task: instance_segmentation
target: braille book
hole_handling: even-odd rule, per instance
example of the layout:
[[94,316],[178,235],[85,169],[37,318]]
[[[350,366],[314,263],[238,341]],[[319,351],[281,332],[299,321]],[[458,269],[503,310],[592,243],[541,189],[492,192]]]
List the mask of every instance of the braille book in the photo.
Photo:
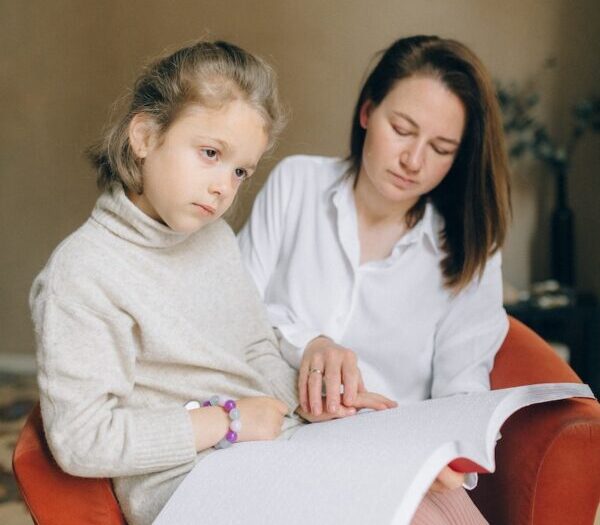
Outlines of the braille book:
[[348,418],[303,426],[288,440],[239,443],[229,448],[210,455],[198,463],[177,489],[156,520],[155,525],[190,525],[200,523],[214,525],[342,525],[385,524],[408,525],[422,498],[443,467],[449,464],[456,470],[485,473],[495,471],[494,449],[503,423],[519,409],[532,404],[574,397],[594,398],[588,385],[564,383],[534,385],[458,395],[402,405],[396,408],[378,412],[363,412]]

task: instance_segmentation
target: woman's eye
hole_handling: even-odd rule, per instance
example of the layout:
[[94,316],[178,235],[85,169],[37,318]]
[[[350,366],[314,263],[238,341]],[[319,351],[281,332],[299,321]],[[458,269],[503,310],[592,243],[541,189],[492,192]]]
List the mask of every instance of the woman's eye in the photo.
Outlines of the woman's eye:
[[207,158],[212,159],[216,158],[218,154],[217,150],[210,148],[203,148],[201,151]]
[[397,134],[401,136],[407,136],[411,134],[412,133],[408,130],[401,128],[395,127],[393,128],[396,133]]
[[248,176],[248,174],[247,170],[240,168],[236,168],[235,170],[235,174],[238,179],[241,180],[245,180]]
[[449,151],[438,147],[434,145],[432,147],[437,154],[445,156],[448,155],[452,155],[456,152],[454,151]]

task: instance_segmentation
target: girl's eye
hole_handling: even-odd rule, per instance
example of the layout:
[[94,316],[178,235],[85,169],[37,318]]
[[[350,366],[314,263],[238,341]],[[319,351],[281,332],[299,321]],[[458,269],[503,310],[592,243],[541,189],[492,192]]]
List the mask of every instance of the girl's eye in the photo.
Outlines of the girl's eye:
[[248,174],[247,170],[240,168],[236,168],[235,170],[235,174],[238,179],[241,180],[245,180],[247,177],[248,179]]
[[204,148],[201,150],[203,153],[207,158],[212,159],[216,158],[218,154],[217,150],[210,148]]

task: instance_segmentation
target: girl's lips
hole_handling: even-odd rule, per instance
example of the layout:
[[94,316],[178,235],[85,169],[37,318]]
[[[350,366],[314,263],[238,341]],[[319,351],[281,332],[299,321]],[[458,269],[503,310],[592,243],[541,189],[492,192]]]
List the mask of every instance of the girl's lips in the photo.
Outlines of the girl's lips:
[[214,215],[216,211],[217,210],[213,207],[209,205],[204,204],[194,203],[194,205],[200,209],[204,214],[209,215]]

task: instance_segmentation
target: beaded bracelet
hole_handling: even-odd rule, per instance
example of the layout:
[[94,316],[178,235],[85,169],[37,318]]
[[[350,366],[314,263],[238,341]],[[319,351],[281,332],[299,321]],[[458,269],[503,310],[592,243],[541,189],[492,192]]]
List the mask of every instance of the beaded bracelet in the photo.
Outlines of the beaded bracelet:
[[236,405],[235,401],[224,396],[213,395],[209,400],[205,401],[201,404],[197,401],[190,401],[185,404],[185,408],[189,410],[202,407],[215,406],[221,406],[228,415],[230,421],[229,428],[226,434],[214,447],[218,449],[224,449],[229,447],[238,440],[238,434],[242,427],[240,416],[240,412]]

